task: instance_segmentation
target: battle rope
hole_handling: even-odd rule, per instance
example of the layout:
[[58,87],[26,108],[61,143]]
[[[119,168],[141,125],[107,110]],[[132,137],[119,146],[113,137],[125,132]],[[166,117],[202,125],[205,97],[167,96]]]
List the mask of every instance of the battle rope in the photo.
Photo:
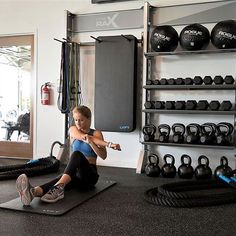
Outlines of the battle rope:
[[51,146],[50,156],[44,158],[40,158],[35,160],[30,161],[25,164],[12,165],[4,166],[0,166],[0,180],[12,179],[17,178],[20,174],[24,173],[28,176],[34,176],[46,174],[58,171],[60,166],[60,161],[56,159],[56,158],[53,154],[53,149],[56,144],[62,145],[59,141],[55,141]]
[[212,180],[205,180],[185,181],[173,183],[165,184],[158,187],[152,188],[145,192],[145,200],[152,204],[156,205],[172,207],[196,207],[217,205],[236,202],[236,190],[225,183],[217,179]]

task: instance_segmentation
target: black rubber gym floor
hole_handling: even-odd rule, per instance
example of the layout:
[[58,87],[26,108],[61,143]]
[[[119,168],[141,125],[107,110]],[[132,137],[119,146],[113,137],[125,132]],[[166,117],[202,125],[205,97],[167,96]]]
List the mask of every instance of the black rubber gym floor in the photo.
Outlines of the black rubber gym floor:
[[[210,207],[192,208],[173,208],[151,205],[144,200],[144,192],[148,189],[164,183],[179,181],[178,179],[151,178],[144,175],[135,174],[135,169],[106,167],[98,167],[100,176],[104,179],[111,179],[117,182],[117,184],[98,195],[85,202],[62,216],[48,216],[0,209],[0,235],[67,235],[136,235],[156,235],[160,236],[185,235],[197,236],[202,235],[213,236],[229,236],[236,235],[236,204],[230,204]],[[15,180],[6,180],[1,182],[0,204],[18,197],[15,187]],[[33,185],[41,184],[59,173],[29,178]],[[0,159],[0,165],[12,164],[3,159]]]

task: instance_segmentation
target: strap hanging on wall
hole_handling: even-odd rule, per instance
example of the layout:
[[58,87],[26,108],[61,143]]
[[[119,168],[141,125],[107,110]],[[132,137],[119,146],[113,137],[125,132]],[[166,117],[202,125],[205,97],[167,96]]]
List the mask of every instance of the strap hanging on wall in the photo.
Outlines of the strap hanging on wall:
[[72,42],[62,42],[61,53],[61,61],[60,78],[60,82],[58,92],[58,99],[57,104],[60,111],[65,114],[69,114],[72,109],[82,103],[81,99],[82,100],[81,92],[79,74],[80,76],[80,67],[79,69],[80,61],[80,49],[79,44]]
[[135,105],[135,99],[136,95],[135,91],[137,50],[137,39],[131,35],[122,35],[120,36],[110,36],[98,37],[95,44],[95,115],[94,113],[95,121],[95,127],[104,131],[121,132],[132,132],[135,128],[135,116],[136,112]]

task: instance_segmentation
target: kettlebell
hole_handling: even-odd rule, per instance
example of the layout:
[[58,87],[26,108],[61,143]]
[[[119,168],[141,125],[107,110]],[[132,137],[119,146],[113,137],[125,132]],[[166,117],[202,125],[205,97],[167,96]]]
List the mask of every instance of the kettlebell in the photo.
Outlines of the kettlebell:
[[229,166],[228,165],[228,159],[224,156],[222,156],[220,160],[220,165],[216,167],[214,174],[215,178],[216,178],[220,175],[225,175],[229,174],[232,170],[233,169]]
[[150,142],[154,141],[155,136],[156,128],[153,124],[149,124],[144,126],[142,132],[143,130],[144,137],[144,141],[146,142]]
[[[209,166],[209,160],[206,156],[202,155],[200,157],[199,155],[198,161],[198,165],[195,170],[195,175],[196,179],[210,179],[212,176],[212,171],[210,167]],[[202,162],[203,159],[205,162],[205,164],[203,163]]]
[[171,130],[169,125],[165,124],[160,124],[158,127],[159,135],[159,139],[158,137],[159,142],[168,142],[169,138],[170,130]]
[[[163,157],[164,163],[163,167],[162,165],[161,173],[163,177],[168,178],[174,178],[176,175],[176,167],[174,166],[175,162],[175,161],[174,157],[170,154],[167,154]],[[167,161],[167,157],[168,158],[171,160],[169,164]]]
[[204,145],[210,144],[214,144],[216,138],[215,134],[216,132],[216,125],[213,123],[205,123],[201,125],[201,129],[200,142],[202,144],[206,144]]
[[[192,166],[191,165],[191,161],[192,163],[191,157],[189,155],[183,154],[181,157],[181,164],[178,169],[178,176],[181,178],[187,179],[191,179],[192,178],[194,174],[194,170]],[[187,163],[184,162],[185,158],[187,161]]]
[[230,145],[232,141],[232,137],[231,135],[233,131],[233,129],[234,129],[232,124],[230,123],[224,122],[220,122],[220,123],[216,125],[216,143],[220,145]]
[[160,168],[158,164],[159,164],[159,157],[155,154],[150,154],[148,157],[148,163],[145,168],[145,172],[147,176],[152,177],[158,177],[160,174]]
[[186,142],[190,144],[195,144],[199,142],[200,134],[201,129],[199,124],[195,123],[192,123],[186,126],[186,131],[187,135],[186,138]]
[[173,137],[173,142],[176,143],[183,143],[184,141],[185,126],[183,124],[179,123],[175,123],[172,125]]

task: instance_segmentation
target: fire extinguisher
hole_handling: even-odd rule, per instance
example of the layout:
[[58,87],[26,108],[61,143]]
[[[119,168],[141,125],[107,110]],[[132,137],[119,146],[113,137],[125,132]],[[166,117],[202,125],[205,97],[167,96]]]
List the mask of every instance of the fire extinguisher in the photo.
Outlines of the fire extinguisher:
[[44,105],[50,105],[50,83],[48,82],[44,84],[41,86],[41,104]]

